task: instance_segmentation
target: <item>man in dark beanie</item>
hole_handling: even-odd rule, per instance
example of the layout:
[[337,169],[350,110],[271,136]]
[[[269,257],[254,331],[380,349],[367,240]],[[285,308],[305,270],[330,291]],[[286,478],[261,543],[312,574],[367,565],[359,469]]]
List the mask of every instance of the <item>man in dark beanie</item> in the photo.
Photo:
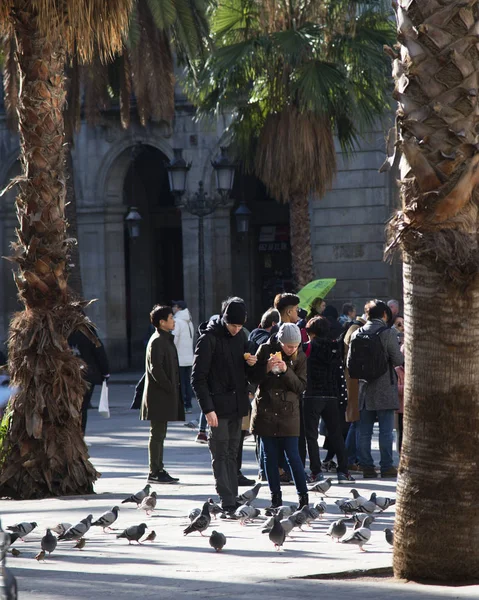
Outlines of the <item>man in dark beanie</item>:
[[202,411],[205,415],[210,428],[208,443],[212,459],[212,465],[217,491],[224,509],[229,516],[234,514],[238,489],[238,476],[237,457],[241,436],[241,419],[248,414],[250,407],[248,397],[246,369],[256,363],[256,357],[247,354],[247,339],[240,333],[246,320],[246,306],[242,299],[235,297],[225,301],[222,315],[211,318],[209,322],[200,325],[200,337],[196,345],[192,376],[192,384]]

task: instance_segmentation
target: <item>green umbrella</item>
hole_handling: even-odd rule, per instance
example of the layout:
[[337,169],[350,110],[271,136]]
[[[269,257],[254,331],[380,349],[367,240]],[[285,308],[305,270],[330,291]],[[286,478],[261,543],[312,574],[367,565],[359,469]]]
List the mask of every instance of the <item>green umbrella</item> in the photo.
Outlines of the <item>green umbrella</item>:
[[320,279],[310,282],[297,293],[300,299],[300,307],[306,310],[310,310],[313,300],[319,297],[324,298],[336,284],[336,279]]

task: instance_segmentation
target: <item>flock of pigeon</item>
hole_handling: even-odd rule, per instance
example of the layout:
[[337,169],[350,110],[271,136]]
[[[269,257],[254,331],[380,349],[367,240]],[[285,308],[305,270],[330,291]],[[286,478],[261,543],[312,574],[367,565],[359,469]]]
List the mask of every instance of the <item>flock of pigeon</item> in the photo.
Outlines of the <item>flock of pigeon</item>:
[[[193,508],[188,516],[190,523],[182,532],[186,535],[197,532],[202,536],[211,525],[212,518],[229,519],[237,520],[243,526],[261,519],[261,532],[268,535],[275,548],[280,551],[287,537],[292,538],[293,529],[302,530],[302,526],[311,526],[312,522],[323,517],[329,509],[323,499],[312,506],[305,506],[300,509],[293,505],[286,505],[275,508],[259,509],[253,505],[259,494],[261,482],[237,497],[238,507],[233,517],[225,513],[221,507],[210,498],[200,507]],[[331,538],[343,544],[356,545],[361,551],[371,537],[371,525],[375,519],[374,513],[383,512],[395,504],[395,500],[372,493],[369,499],[362,497],[355,488],[350,491],[351,498],[334,501],[337,507],[344,517],[332,522],[327,532]],[[74,524],[63,522],[46,529],[45,534],[41,539],[39,552],[35,557],[39,562],[56,550],[58,542],[76,542],[74,547],[80,550],[87,544],[85,536],[91,527],[101,527],[103,531],[112,530],[112,525],[118,520],[120,508],[116,505],[94,520],[91,514]],[[133,503],[148,516],[155,511],[157,503],[157,493],[150,491],[152,486],[146,485],[143,489],[123,500],[122,504]],[[7,527],[6,547],[17,557],[21,552],[12,545],[19,539],[22,540],[37,528],[37,522],[22,522]],[[119,539],[123,539],[140,544],[145,541],[154,542],[156,538],[156,532],[152,530],[145,538],[147,526],[145,522],[127,527],[115,537]],[[227,543],[226,535],[214,529],[209,537],[209,544],[216,552],[220,552]],[[329,478],[310,487],[310,492],[327,495],[333,480]],[[393,544],[393,530],[384,529],[386,539],[389,544]],[[353,528],[348,530],[347,523],[354,523]]]

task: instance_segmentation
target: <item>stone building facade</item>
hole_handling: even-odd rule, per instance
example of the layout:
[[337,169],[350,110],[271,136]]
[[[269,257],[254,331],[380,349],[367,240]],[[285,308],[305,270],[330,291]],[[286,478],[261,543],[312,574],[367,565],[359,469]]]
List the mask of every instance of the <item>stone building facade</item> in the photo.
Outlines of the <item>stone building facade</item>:
[[[85,298],[98,300],[88,310],[107,348],[113,370],[141,367],[148,332],[148,313],[154,303],[182,299],[187,301],[197,323],[198,305],[198,219],[177,205],[170,191],[165,163],[173,157],[173,149],[181,146],[185,158],[193,163],[187,180],[190,193],[195,192],[201,179],[207,191],[214,194],[214,176],[211,161],[218,155],[218,144],[224,129],[224,122],[197,123],[192,107],[179,95],[174,123],[151,123],[146,129],[134,122],[127,131],[121,129],[117,112],[104,114],[100,125],[93,127],[83,124],[76,138],[73,153],[81,272]],[[328,299],[340,308],[341,302],[351,300],[361,307],[368,298],[399,296],[401,287],[400,266],[383,263],[384,225],[398,199],[394,183],[389,174],[379,174],[378,169],[384,159],[384,132],[378,130],[369,135],[358,153],[348,163],[338,151],[339,170],[332,190],[321,200],[311,199],[312,236],[315,269],[317,277],[336,277],[338,282]],[[238,174],[231,201],[205,219],[206,308],[208,314],[218,312],[221,300],[231,294],[243,295],[250,308],[249,326],[254,326],[276,292],[292,286],[288,226],[288,207],[270,200],[260,182],[251,177]],[[7,129],[5,116],[0,103],[0,188],[4,188],[13,176],[19,173],[17,137]],[[19,308],[9,262],[0,262],[0,341],[6,341],[10,314]],[[0,248],[2,256],[8,255],[16,224],[13,189],[0,198]],[[248,235],[236,234],[234,210],[243,198],[252,212]],[[126,234],[125,217],[130,206],[137,206],[142,217],[140,237],[132,239]]]

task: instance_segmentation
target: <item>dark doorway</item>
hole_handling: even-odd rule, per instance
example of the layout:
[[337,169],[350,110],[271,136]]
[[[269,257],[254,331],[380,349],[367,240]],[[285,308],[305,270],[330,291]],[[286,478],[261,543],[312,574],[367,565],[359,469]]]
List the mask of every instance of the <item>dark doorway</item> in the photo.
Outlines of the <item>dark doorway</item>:
[[151,146],[137,145],[131,149],[131,163],[124,181],[124,195],[125,213],[128,207],[136,206],[142,218],[140,226],[140,236],[126,239],[127,289],[127,327],[130,368],[142,368],[144,363],[144,350],[150,333],[149,320],[149,312],[154,304],[170,304],[172,300],[183,299],[183,268],[181,214],[174,202],[174,198],[170,191],[165,163],[169,160],[164,154]]

